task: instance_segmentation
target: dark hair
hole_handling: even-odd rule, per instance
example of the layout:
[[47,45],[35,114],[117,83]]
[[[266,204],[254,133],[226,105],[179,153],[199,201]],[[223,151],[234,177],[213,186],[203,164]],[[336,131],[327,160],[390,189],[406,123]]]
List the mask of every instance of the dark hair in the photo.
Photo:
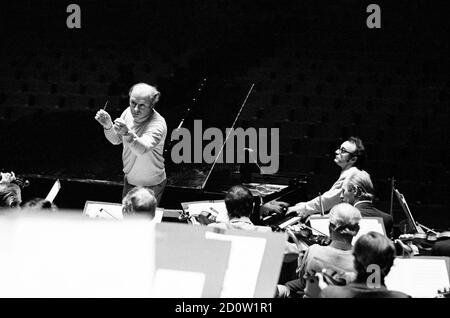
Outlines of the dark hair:
[[47,200],[40,198],[35,198],[26,202],[23,206],[24,209],[29,209],[46,210],[55,211],[59,208],[53,203]]
[[355,162],[354,166],[360,169],[363,169],[365,164],[366,158],[367,157],[365,148],[361,139],[357,137],[356,137],[351,136],[347,141],[352,143],[355,144],[356,148],[355,153],[354,151],[353,156],[357,158],[356,162]]
[[246,216],[247,218],[251,215],[253,208],[253,197],[251,192],[247,188],[238,185],[233,187],[229,189],[225,197],[225,203],[227,210],[229,218]]
[[395,256],[395,247],[391,240],[384,235],[376,232],[371,231],[363,235],[356,241],[353,249],[354,261],[354,266],[357,273],[357,280],[360,282],[364,282],[371,273],[367,271],[367,267],[373,264],[379,266],[381,271],[381,279],[384,284],[384,278],[389,272],[393,264]]
[[13,183],[1,183],[0,186],[0,207],[7,208],[15,208],[20,206],[21,202],[21,190],[19,186],[17,184]]

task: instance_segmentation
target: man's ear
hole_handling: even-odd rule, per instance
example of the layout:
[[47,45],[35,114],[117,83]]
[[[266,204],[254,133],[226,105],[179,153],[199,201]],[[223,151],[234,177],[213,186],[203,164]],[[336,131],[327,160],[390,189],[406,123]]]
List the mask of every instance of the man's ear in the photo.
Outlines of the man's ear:
[[350,160],[349,161],[354,165],[358,159],[356,156],[352,156]]
[[357,196],[357,198],[361,196],[362,191],[361,190],[358,186],[354,186],[353,189],[353,191],[355,195],[356,198]]
[[159,92],[155,94],[152,99],[152,104],[153,106],[158,102],[160,97],[160,93]]

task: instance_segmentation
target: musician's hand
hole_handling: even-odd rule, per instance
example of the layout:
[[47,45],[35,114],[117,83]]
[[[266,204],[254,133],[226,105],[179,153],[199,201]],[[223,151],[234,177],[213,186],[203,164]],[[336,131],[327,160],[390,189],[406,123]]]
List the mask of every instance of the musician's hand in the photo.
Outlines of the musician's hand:
[[8,183],[12,182],[17,179],[16,178],[14,172],[6,173],[1,172],[0,175],[0,183]]
[[270,201],[260,207],[260,215],[263,216],[268,215],[273,213],[280,214],[281,214],[286,211],[286,210],[289,205],[288,203],[280,201]]
[[307,278],[305,292],[306,295],[311,298],[319,298],[322,290],[329,286],[328,285],[325,281],[323,276],[322,273],[316,273],[314,276],[310,276]]
[[302,220],[307,218],[309,215],[306,211],[306,204],[303,202],[300,203],[294,206],[289,207],[287,210],[286,215],[295,214],[301,218]]
[[450,287],[446,287],[441,290],[440,288],[438,291],[438,295],[434,298],[450,298]]
[[298,207],[296,206],[290,206],[292,207],[288,207],[287,212],[286,214],[297,213]]
[[95,118],[105,129],[111,129],[113,125],[111,117],[105,110],[101,109],[96,113]]
[[300,244],[300,243],[298,239],[295,235],[290,228],[291,227],[287,227],[286,230],[286,234],[288,239],[290,238],[298,247]]
[[126,124],[123,119],[119,118],[115,119],[113,127],[115,132],[119,135],[122,136],[127,135],[129,131],[129,127]]

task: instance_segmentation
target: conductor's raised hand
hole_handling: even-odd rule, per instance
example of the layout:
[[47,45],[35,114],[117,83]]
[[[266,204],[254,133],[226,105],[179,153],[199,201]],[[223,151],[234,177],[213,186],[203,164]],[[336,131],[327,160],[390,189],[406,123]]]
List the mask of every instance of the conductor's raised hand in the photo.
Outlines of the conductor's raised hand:
[[111,129],[113,125],[113,123],[110,115],[105,110],[101,109],[96,113],[95,118],[105,129]]
[[119,118],[115,119],[113,127],[115,132],[119,135],[123,136],[128,134],[129,132],[129,128],[126,124],[123,119]]

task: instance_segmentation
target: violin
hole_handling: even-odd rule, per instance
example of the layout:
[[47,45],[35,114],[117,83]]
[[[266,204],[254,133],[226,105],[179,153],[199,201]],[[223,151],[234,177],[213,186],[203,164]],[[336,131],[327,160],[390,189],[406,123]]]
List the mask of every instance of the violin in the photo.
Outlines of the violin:
[[450,238],[450,231],[437,232],[435,231],[429,231],[425,233],[404,234],[400,235],[399,239],[403,241],[411,241],[421,243],[434,243],[439,240],[442,239],[446,239]]
[[355,273],[347,272],[344,270],[317,257],[314,257],[315,260],[321,263],[325,266],[320,272],[314,272],[313,274],[307,273],[304,277],[306,280],[305,295],[311,298],[315,298],[319,297],[321,291],[329,285],[344,286],[355,279]]
[[313,234],[313,229],[305,224],[300,223],[297,225],[288,226],[285,230],[278,227],[272,227],[272,231],[277,232],[289,230],[296,238],[298,240],[309,246],[316,244],[323,246],[327,246],[331,244],[331,238],[323,233],[317,235]]

